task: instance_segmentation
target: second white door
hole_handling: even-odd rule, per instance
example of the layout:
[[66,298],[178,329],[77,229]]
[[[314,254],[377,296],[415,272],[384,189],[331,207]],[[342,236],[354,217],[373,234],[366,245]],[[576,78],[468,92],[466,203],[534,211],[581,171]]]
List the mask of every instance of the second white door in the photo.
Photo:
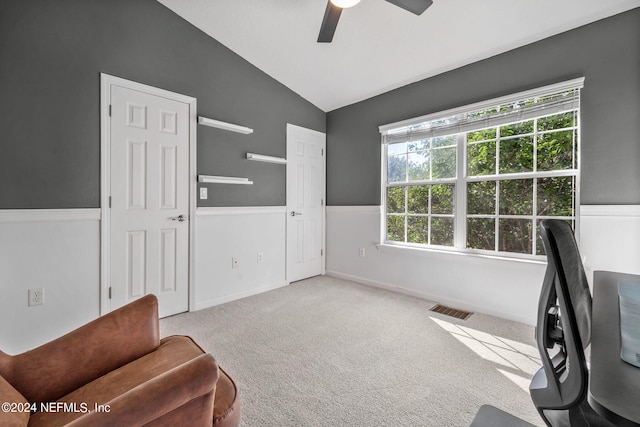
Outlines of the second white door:
[[324,273],[325,175],[325,156],[326,134],[294,125],[287,124],[287,282],[293,282]]

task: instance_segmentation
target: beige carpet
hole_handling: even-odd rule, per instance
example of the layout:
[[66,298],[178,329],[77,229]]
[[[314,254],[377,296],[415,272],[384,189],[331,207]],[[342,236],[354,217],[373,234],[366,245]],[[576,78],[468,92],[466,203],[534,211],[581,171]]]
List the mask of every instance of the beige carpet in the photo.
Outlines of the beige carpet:
[[222,367],[236,380],[241,393],[243,426],[468,426],[481,404],[491,404],[537,425],[543,426],[526,390],[531,377],[539,366],[533,327],[476,313],[465,321],[428,311],[435,303],[325,276],[306,280],[272,291],[196,312],[182,314],[161,320],[162,336],[175,334],[190,335],[206,350],[214,355]]

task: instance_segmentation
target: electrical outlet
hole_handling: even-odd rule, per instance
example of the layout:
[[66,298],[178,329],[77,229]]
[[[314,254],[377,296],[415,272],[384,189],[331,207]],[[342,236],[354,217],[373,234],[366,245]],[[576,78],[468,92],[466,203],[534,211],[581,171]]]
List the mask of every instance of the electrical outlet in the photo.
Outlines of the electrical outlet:
[[258,253],[257,254],[257,263],[261,263],[264,262],[264,254],[260,252]]
[[234,269],[239,268],[239,259],[236,257],[232,257],[232,268]]
[[205,187],[201,187],[200,190],[200,199],[204,200],[208,198],[208,189]]
[[359,256],[364,258],[365,256],[365,248],[360,248],[359,251]]
[[30,288],[32,289],[28,289],[28,306],[35,306],[44,304],[44,288]]

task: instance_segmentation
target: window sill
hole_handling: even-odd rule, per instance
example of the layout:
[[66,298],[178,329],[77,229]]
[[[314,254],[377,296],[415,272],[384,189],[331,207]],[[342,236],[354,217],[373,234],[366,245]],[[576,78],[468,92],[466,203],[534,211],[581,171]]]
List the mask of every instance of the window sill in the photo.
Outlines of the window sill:
[[388,243],[380,243],[375,246],[379,250],[400,253],[420,255],[428,255],[437,254],[485,259],[513,262],[540,265],[547,265],[546,256],[530,255],[515,255],[511,256],[502,254],[495,254],[483,253],[467,250],[454,249],[431,247],[418,247]]

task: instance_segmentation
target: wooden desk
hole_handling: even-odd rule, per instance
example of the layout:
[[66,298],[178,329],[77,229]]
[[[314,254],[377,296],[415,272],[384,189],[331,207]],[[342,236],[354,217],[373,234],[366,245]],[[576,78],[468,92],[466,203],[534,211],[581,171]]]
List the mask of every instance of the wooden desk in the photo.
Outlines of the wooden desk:
[[591,367],[589,379],[588,402],[596,411],[609,420],[620,426],[640,426],[640,369],[625,362],[620,358],[620,326],[617,282],[640,282],[640,275],[634,275],[602,271],[594,272],[592,323],[591,354]]

